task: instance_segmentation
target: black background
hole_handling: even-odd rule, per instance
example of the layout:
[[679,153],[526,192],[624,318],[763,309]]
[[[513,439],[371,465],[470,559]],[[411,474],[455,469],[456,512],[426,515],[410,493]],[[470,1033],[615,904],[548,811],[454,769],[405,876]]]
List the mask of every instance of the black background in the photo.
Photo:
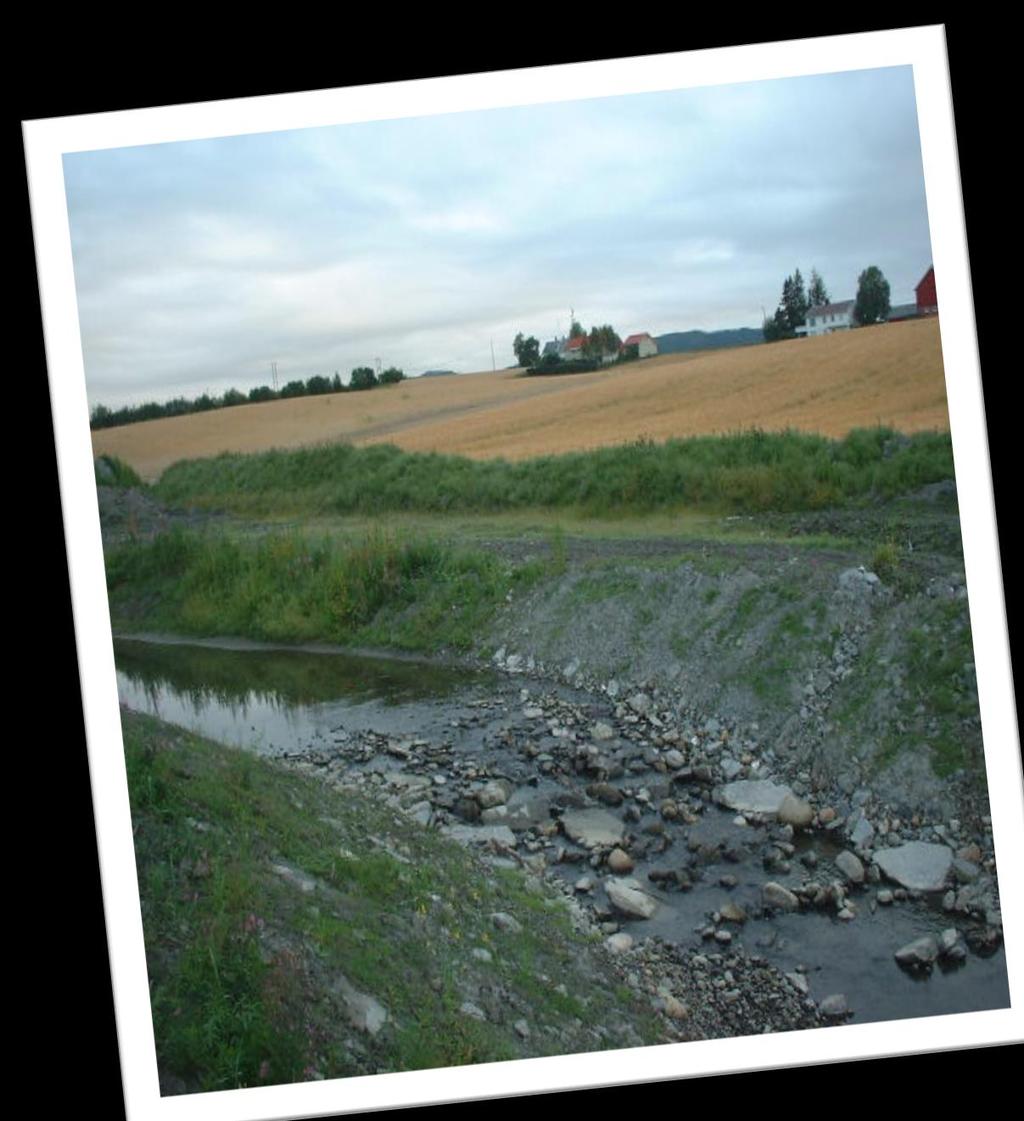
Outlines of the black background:
[[[8,973],[29,985],[17,1032],[26,1069],[8,1069],[8,1078],[26,1078],[45,1115],[124,1116],[74,641],[20,129],[20,120],[424,77],[675,51],[945,22],[949,57],[1009,620],[1014,634],[1019,598],[1007,556],[1012,550],[1018,484],[1016,390],[1020,359],[1003,358],[1012,308],[1016,214],[1010,203],[1011,107],[1003,97],[1009,65],[1007,48],[966,17],[857,22],[853,17],[708,18],[695,23],[688,5],[678,18],[632,9],[628,26],[612,29],[606,16],[587,21],[577,9],[568,25],[517,10],[506,17],[429,15],[417,23],[392,11],[376,28],[307,15],[285,28],[253,13],[212,35],[207,27],[74,24],[47,27],[25,43],[23,73],[8,101],[8,140],[15,184],[17,263],[10,271],[23,307],[10,320],[26,347],[7,382],[20,423],[8,426],[10,485],[20,517],[8,539],[8,594],[21,611],[19,641],[26,635],[46,693],[19,685],[10,711],[8,757],[19,769],[9,780],[8,801],[26,808],[24,824],[8,833],[8,927],[16,942]],[[998,1047],[572,1093],[409,1111],[423,1117],[482,1108],[499,1114],[549,1105],[556,1109],[754,1108],[767,1103],[814,1112],[852,1101],[871,1107],[908,1088],[914,1109],[944,1100],[952,1087],[966,1087],[969,1100],[989,1101],[988,1088],[1009,1072],[1015,1048]]]

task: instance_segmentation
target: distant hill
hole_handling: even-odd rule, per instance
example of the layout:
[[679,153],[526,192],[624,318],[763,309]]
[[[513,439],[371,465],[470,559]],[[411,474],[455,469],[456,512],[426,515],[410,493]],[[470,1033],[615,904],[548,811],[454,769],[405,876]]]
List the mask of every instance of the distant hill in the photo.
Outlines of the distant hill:
[[708,332],[697,330],[670,333],[656,337],[659,354],[665,354],[758,344],[764,341],[762,329],[744,328]]

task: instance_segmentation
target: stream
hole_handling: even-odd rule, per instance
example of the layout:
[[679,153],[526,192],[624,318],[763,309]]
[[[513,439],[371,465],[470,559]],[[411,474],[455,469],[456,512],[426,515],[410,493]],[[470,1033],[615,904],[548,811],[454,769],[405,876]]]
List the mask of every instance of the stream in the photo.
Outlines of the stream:
[[[569,882],[603,923],[639,938],[652,937],[709,954],[735,944],[802,979],[809,997],[819,1002],[831,994],[844,994],[852,1023],[1008,1008],[1009,993],[1002,942],[981,946],[968,936],[961,961],[941,960],[930,970],[908,971],[895,963],[894,951],[928,934],[937,937],[952,926],[969,935],[972,917],[943,910],[942,892],[906,893],[883,906],[884,880],[847,888],[852,917],[837,917],[836,909],[763,910],[763,886],[771,880],[795,888],[810,872],[832,869],[821,881],[841,879],[831,863],[845,845],[836,832],[782,832],[777,824],[717,806],[705,786],[685,785],[659,759],[666,745],[651,747],[649,727],[607,697],[501,674],[311,647],[296,649],[251,643],[117,638],[114,644],[121,704],[216,740],[274,757],[299,756],[330,771],[359,776],[388,793],[403,792],[423,820],[487,836],[505,820],[501,808],[481,814],[468,795],[496,776],[507,784],[509,809],[535,815],[532,828],[517,827],[511,848]],[[600,884],[607,872],[590,850],[555,829],[552,822],[567,811],[597,807],[621,821],[634,867],[629,874],[659,903],[647,920],[614,913]],[[611,730],[607,752],[616,751],[599,801],[593,795],[594,776],[581,765],[596,721]],[[679,803],[679,816],[661,817],[654,808],[668,796]],[[744,920],[728,922],[721,915],[727,903],[742,911]]]

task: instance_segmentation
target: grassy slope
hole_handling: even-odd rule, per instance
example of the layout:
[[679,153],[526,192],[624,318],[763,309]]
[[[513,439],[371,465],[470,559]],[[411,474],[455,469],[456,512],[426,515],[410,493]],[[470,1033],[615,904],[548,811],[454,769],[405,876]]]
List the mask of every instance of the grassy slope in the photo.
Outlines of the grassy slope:
[[[610,976],[608,965],[584,935],[575,933],[563,905],[529,886],[522,874],[485,868],[471,854],[387,806],[242,752],[222,747],[151,719],[125,712],[123,725],[158,1058],[164,1092],[210,1090],[479,1062],[664,1041],[652,1014]],[[376,1035],[352,1027],[346,991],[370,995],[386,1009],[388,1020]],[[465,1000],[486,1004],[489,991],[502,994],[484,1023],[460,1011]],[[515,917],[520,929],[499,929],[490,916],[499,911]],[[526,1040],[512,1026],[521,1016],[531,1027]],[[483,961],[470,952],[475,947],[492,955]]]
[[521,462],[473,461],[464,457],[405,453],[389,445],[362,449],[341,445],[243,456],[229,455],[179,463],[165,473],[154,491],[163,502],[250,514],[337,514],[424,511],[442,513],[528,509],[581,509],[594,514],[686,508],[743,513],[816,509],[872,495],[895,495],[954,475],[949,433],[921,433],[909,438],[881,428],[853,431],[840,441],[795,432],[771,434],[755,430],[728,436],[691,438],[658,445],[648,441]]

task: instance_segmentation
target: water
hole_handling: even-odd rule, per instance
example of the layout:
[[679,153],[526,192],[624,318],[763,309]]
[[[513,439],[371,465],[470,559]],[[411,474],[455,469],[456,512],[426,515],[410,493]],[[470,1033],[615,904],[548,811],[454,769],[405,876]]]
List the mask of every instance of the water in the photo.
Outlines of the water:
[[[485,756],[493,769],[550,796],[586,782],[546,777],[501,739],[503,732],[527,732],[546,751],[557,742],[524,717],[519,683],[503,677],[416,661],[345,654],[326,648],[273,648],[253,643],[159,642],[120,639],[115,642],[119,693],[123,704],[225,743],[272,755],[333,748],[347,737],[365,730],[448,745],[455,759]],[[970,952],[964,964],[919,976],[898,968],[893,959],[894,950],[927,933],[935,934],[954,923],[933,901],[871,908],[874,889],[850,893],[858,912],[852,923],[819,910],[760,917],[760,887],[769,880],[792,881],[762,864],[769,838],[765,826],[737,824],[733,813],[707,807],[692,828],[673,827],[673,843],[664,852],[639,860],[633,876],[646,884],[662,905],[653,919],[621,924],[637,937],[655,936],[686,946],[698,946],[709,915],[732,899],[752,916],[743,927],[728,925],[736,941],[786,971],[801,970],[815,999],[838,992],[846,994],[857,1022],[1009,1007],[1009,994],[1002,946],[985,958]],[[689,841],[702,843],[709,854],[722,843],[733,852],[732,862],[718,855],[702,861],[690,892],[664,891],[646,882],[649,870],[680,868],[686,861]],[[800,879],[799,853],[811,845],[823,862],[836,854],[832,840],[798,838],[801,844],[793,859],[794,876]],[[587,864],[554,864],[553,871],[575,882]],[[394,758],[378,757],[361,764],[364,769],[400,768]],[[725,872],[737,878],[730,889],[719,882]],[[578,695],[575,701],[593,704],[593,699]]]

